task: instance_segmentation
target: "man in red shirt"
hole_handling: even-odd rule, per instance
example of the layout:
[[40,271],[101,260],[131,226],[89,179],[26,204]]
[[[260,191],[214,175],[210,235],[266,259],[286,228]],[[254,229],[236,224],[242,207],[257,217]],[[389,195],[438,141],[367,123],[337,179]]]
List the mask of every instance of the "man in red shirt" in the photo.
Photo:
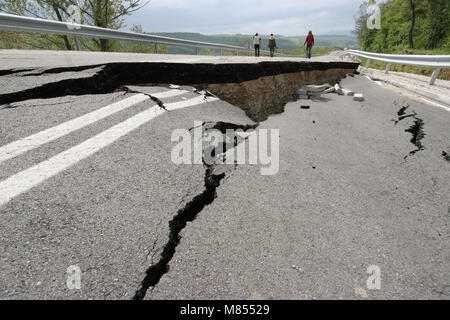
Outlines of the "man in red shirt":
[[306,57],[310,59],[312,54],[312,48],[314,44],[314,37],[311,30],[310,30],[305,41],[304,45],[306,45]]

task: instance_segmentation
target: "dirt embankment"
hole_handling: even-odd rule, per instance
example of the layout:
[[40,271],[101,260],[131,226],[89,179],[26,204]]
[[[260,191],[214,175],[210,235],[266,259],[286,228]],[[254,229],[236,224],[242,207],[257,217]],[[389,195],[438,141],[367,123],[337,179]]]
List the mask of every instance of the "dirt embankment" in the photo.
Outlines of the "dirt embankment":
[[338,68],[334,69],[313,71],[304,71],[293,73],[281,74],[273,76],[266,76],[253,80],[236,83],[214,84],[195,85],[195,87],[207,90],[224,100],[243,109],[250,118],[256,121],[264,121],[269,115],[283,112],[285,104],[297,99],[297,92],[303,85],[329,83],[333,85],[338,82],[349,73],[354,73],[355,69],[349,69]]

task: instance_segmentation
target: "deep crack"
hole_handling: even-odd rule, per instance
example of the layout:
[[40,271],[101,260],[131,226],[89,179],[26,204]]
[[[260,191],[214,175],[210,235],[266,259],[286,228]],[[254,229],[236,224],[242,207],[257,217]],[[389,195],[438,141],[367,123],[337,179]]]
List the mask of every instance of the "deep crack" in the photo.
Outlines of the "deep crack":
[[448,162],[450,162],[450,154],[444,151],[442,151],[442,155],[444,159]]
[[9,70],[0,70],[0,76],[2,76],[14,74],[19,73],[26,72],[34,70],[35,69],[11,69]]
[[203,210],[205,206],[209,205],[216,199],[216,190],[222,180],[225,176],[225,172],[219,175],[214,175],[212,166],[205,165],[206,168],[204,181],[205,189],[202,193],[196,196],[183,208],[178,210],[177,214],[169,223],[170,232],[168,241],[164,247],[159,261],[148,269],[147,269],[145,278],[142,282],[141,287],[136,293],[133,299],[136,300],[142,300],[150,287],[154,287],[160,280],[163,275],[168,272],[170,262],[176,252],[176,248],[179,244],[181,239],[180,232],[186,227],[187,223],[195,220],[198,214]]
[[[27,100],[38,99],[48,99],[61,97],[69,95],[91,95],[112,93],[123,85],[170,84],[197,87],[196,92],[203,95],[207,98],[211,93],[197,90],[204,89],[209,85],[234,84],[239,84],[265,77],[292,74],[296,74],[300,72],[322,71],[348,69],[354,70],[358,67],[358,63],[342,62],[295,62],[285,61],[283,62],[262,62],[254,64],[243,63],[223,64],[212,64],[200,63],[196,64],[151,62],[143,63],[111,63],[87,66],[55,68],[22,75],[26,77],[60,73],[81,71],[98,67],[103,67],[93,74],[78,78],[66,79],[42,84],[35,87],[19,91],[0,94],[0,105],[5,105]],[[267,106],[270,110],[269,115],[277,111],[280,104],[285,104],[286,97],[281,99],[277,98],[272,101],[267,102]],[[249,116],[255,120],[261,120],[267,116],[265,110],[260,116],[259,111],[255,115],[246,109]],[[230,98],[229,102],[244,109],[250,107],[243,96],[243,104]],[[0,75],[22,72],[26,70],[1,70]],[[227,98],[222,96],[221,99],[227,101]]]
[[[148,268],[145,277],[142,282],[140,287],[135,294],[132,300],[142,300],[150,288],[154,288],[159,282],[163,275],[169,271],[169,264],[172,259],[181,240],[180,232],[186,227],[187,223],[194,221],[200,212],[207,206],[213,203],[217,196],[216,190],[220,186],[221,182],[225,177],[226,173],[214,174],[215,164],[207,164],[203,157],[203,165],[205,169],[204,184],[205,188],[203,192],[197,195],[181,209],[179,209],[174,217],[169,223],[169,238],[164,247],[159,261]],[[259,124],[251,125],[240,125],[222,122],[212,123],[211,129],[216,129],[225,134],[227,129],[237,130],[238,129],[246,130],[256,128]],[[233,144],[225,144],[223,151],[225,154],[229,149],[237,146],[239,143],[236,138]]]
[[402,106],[399,110],[397,114],[398,114],[399,117],[405,115],[405,112],[409,107],[408,103],[406,106]]
[[404,131],[413,134],[410,142],[415,145],[418,149],[413,150],[407,155],[403,158],[406,159],[420,151],[424,150],[425,148],[422,143],[423,138],[425,137],[425,133],[423,129],[424,127],[424,122],[421,118],[417,117],[417,113],[413,111],[409,114],[406,114],[406,110],[410,107],[407,103],[406,105],[401,107],[397,113],[398,116],[398,120],[393,119],[395,126],[401,121],[407,118],[413,118],[414,122],[412,126]]
[[[79,72],[87,70],[94,69],[99,67],[103,67],[106,66],[101,64],[99,65],[89,65],[85,66],[65,67],[55,68],[43,70],[44,71],[33,73],[28,73],[20,76],[24,77],[41,76],[47,74],[58,74],[68,72]],[[26,70],[29,71],[31,70]]]
[[158,106],[166,111],[169,111],[161,100],[156,97],[146,93],[140,91],[132,90],[125,86],[122,86],[122,87],[118,89],[122,89],[127,93],[131,93],[142,94],[147,96],[158,105]]
[[404,131],[412,134],[412,137],[410,141],[413,144],[417,147],[417,149],[410,152],[404,159],[408,158],[408,157],[413,155],[420,151],[424,150],[426,148],[422,145],[421,141],[425,136],[425,134],[423,130],[424,125],[424,121],[421,119],[414,116],[415,120],[413,125],[409,128]]
[[409,108],[409,104],[406,104],[406,106],[402,106],[398,112],[397,111],[398,119],[394,120],[395,119],[391,120],[394,121],[394,125],[396,125],[401,121],[407,118],[414,117],[416,117],[417,114],[413,111],[409,114],[406,114],[406,110]]
[[[215,129],[220,131],[223,135],[224,134],[228,133],[226,131],[231,129],[235,131],[236,130],[241,129],[245,131],[249,130],[250,129],[256,129],[259,125],[258,123],[250,125],[242,125],[225,122],[217,121],[219,122],[214,122],[214,125],[210,127],[212,128],[210,129]],[[205,122],[204,125],[208,123],[209,122]]]

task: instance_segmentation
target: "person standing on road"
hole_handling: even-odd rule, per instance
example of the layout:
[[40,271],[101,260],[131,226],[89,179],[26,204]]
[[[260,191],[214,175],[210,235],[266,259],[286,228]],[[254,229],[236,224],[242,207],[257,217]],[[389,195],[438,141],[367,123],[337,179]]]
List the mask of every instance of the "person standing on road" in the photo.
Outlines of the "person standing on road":
[[312,55],[312,48],[314,45],[314,37],[312,31],[310,30],[305,41],[304,45],[306,45],[306,57],[310,59]]
[[270,50],[270,56],[273,57],[274,57],[275,50],[276,46],[276,42],[275,38],[273,34],[271,34],[269,40],[268,46]]
[[255,50],[255,57],[259,57],[260,55],[260,48],[262,41],[257,32],[253,38],[253,42]]

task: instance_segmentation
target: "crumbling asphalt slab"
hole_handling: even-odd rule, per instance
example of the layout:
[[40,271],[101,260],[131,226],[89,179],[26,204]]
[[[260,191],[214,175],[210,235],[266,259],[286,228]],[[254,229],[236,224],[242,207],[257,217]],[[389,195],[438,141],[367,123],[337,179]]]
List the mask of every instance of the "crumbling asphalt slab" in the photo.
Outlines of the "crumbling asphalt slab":
[[[449,115],[445,110],[404,98],[361,77],[342,80],[343,86],[365,95],[366,102],[354,102],[350,96],[326,95],[327,101],[310,101],[310,109],[299,108],[304,101],[287,104],[284,114],[272,116],[258,128],[280,128],[280,172],[273,176],[261,176],[258,166],[238,166],[231,177],[217,189],[217,199],[183,230],[181,242],[170,264],[170,270],[146,298],[151,299],[379,299],[446,299],[450,297],[448,275],[450,271],[449,207],[450,169],[440,153],[447,148],[450,134],[448,128]],[[404,159],[415,146],[411,141],[411,133],[406,131],[414,122],[414,118],[407,118],[395,125],[399,110],[407,104],[423,121],[425,135],[422,140],[424,150]],[[381,290],[369,290],[366,286],[368,266],[377,265],[381,270]]]
[[65,80],[76,79],[90,78],[92,77],[102,70],[102,66],[91,66],[87,69],[77,68],[81,70],[72,70],[69,66],[65,71],[64,69],[60,72],[52,71],[48,73],[46,69],[34,69],[30,71],[12,73],[12,74],[0,76],[0,85],[1,89],[0,94],[14,93],[15,92],[35,88],[49,83],[58,82]]
[[[260,79],[264,77],[285,74],[293,74],[304,71],[335,71],[343,69],[353,70],[357,69],[357,64],[337,61],[316,61],[312,62],[298,61],[289,61],[248,63],[242,62],[236,63],[176,63],[146,62],[110,63],[103,66],[79,67],[75,77],[71,77],[75,68],[71,66],[64,68],[48,69],[31,76],[21,76],[33,79],[28,83],[19,78],[19,85],[13,86],[13,92],[0,92],[0,105],[11,105],[17,102],[34,99],[46,99],[62,97],[66,95],[78,95],[111,93],[124,86],[132,84],[145,85],[154,84],[162,84],[191,85],[203,88],[207,84],[242,83],[246,81]],[[16,79],[21,75],[15,73],[11,75],[6,74],[2,78],[7,82],[9,78]]]
[[[224,102],[217,101],[210,103],[165,113],[98,152],[25,193],[13,199],[0,209],[4,219],[0,227],[2,259],[0,275],[1,298],[9,299],[131,299],[140,287],[146,271],[159,257],[168,235],[170,221],[179,209],[204,190],[205,168],[201,165],[175,166],[170,159],[172,146],[171,135],[174,129],[191,128],[195,121],[228,121],[234,123],[252,123],[241,110]],[[157,104],[149,99],[144,102],[48,144],[2,163],[2,173],[11,175],[73,146],[147,108]],[[68,96],[65,104],[54,106],[55,118],[45,119],[51,104],[62,101],[54,100],[26,101],[19,108],[7,110],[13,112],[23,112],[31,109],[24,105],[32,105],[37,125],[41,117],[47,128],[59,117],[66,119],[65,112],[77,106]],[[77,97],[79,103],[87,105],[90,99],[99,107],[105,106],[99,100],[109,103],[133,94],[122,92],[101,96]],[[66,284],[68,266],[78,265],[82,272],[82,290],[69,290]],[[23,130],[13,126],[11,138],[21,138],[42,128]],[[198,93],[190,92],[176,98],[160,99],[165,103],[198,97]],[[151,94],[167,88],[133,88]],[[84,113],[93,109],[82,107]],[[48,105],[39,108],[40,103]],[[74,112],[71,117],[79,116]]]

